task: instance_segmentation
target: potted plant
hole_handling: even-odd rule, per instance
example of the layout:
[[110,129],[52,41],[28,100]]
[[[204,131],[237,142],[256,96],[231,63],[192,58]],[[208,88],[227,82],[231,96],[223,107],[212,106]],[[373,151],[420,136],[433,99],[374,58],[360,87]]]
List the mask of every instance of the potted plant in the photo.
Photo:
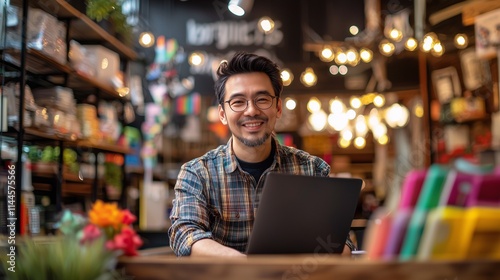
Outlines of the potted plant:
[[94,20],[98,23],[105,21],[109,21],[113,29],[110,33],[115,33],[120,36],[126,41],[130,41],[132,30],[131,26],[127,22],[127,18],[124,14],[122,8],[123,0],[86,0],[86,15],[90,18]]

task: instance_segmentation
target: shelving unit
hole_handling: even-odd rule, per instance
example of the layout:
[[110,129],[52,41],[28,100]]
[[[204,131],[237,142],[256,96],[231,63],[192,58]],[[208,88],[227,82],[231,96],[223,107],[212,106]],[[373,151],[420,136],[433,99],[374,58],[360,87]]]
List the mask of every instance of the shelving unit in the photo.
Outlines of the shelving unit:
[[[98,163],[95,159],[95,178],[88,178],[82,179],[75,175],[66,172],[63,168],[63,148],[76,148],[93,153],[99,152],[120,154],[124,156],[131,151],[127,148],[114,144],[78,139],[73,135],[63,135],[31,127],[24,127],[22,116],[24,111],[25,85],[29,83],[36,84],[43,87],[54,86],[64,86],[72,89],[76,97],[83,98],[90,94],[94,94],[98,100],[117,100],[122,103],[128,101],[125,97],[109,85],[102,83],[75,70],[69,64],[63,64],[35,49],[28,49],[26,39],[27,27],[23,25],[21,49],[6,49],[0,50],[4,71],[3,75],[4,81],[16,80],[20,82],[19,101],[19,128],[9,127],[7,132],[1,134],[2,139],[7,138],[14,138],[18,146],[18,154],[16,162],[16,216],[20,217],[20,208],[22,177],[22,146],[28,143],[57,146],[60,150],[58,161],[53,172],[33,172],[33,184],[36,191],[50,192],[55,199],[52,203],[59,212],[62,207],[62,197],[68,195],[77,195],[89,197],[93,201],[102,195],[98,193],[98,187],[104,183],[98,177]],[[23,17],[20,21],[25,25],[29,16],[28,7],[38,8],[54,16],[60,21],[64,22],[67,28],[66,41],[69,50],[69,41],[73,39],[81,43],[99,44],[120,54],[121,69],[125,68],[127,62],[137,58],[135,51],[110,34],[85,15],[63,0],[31,1],[14,1],[10,3],[21,8]],[[122,165],[122,194],[120,200],[123,208],[125,201],[126,185],[125,166]]]

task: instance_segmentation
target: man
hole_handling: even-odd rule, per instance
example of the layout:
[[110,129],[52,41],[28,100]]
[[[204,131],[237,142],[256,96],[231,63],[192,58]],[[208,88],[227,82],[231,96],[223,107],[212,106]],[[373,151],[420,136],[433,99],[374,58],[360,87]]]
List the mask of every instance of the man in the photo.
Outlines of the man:
[[[263,186],[264,175],[270,172],[290,173],[317,176],[328,176],[331,167],[323,160],[298,149],[280,145],[273,135],[273,131],[276,121],[282,114],[282,101],[280,97],[283,87],[278,66],[265,57],[244,53],[237,53],[230,61],[221,63],[217,72],[218,78],[215,84],[215,91],[219,104],[218,109],[220,121],[233,133],[227,144],[210,151],[203,155],[184,164],[181,168],[175,187],[175,195],[171,217],[172,225],[169,230],[170,246],[178,256],[196,255],[215,256],[243,256],[250,235]],[[345,246],[344,252],[350,254],[349,247]]]

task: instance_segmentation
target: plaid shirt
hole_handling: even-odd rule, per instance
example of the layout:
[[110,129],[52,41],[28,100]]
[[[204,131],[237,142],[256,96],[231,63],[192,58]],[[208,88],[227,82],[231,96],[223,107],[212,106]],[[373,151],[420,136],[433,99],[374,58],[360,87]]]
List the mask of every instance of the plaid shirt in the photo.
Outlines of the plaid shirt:
[[175,187],[175,198],[173,202],[173,209],[170,217],[172,225],[169,229],[170,245],[176,255],[181,256],[191,255],[191,245],[201,239],[208,238],[212,239],[223,245],[233,248],[241,252],[245,251],[252,228],[257,207],[258,207],[264,181],[262,178],[266,173],[273,172],[298,174],[316,176],[329,176],[330,166],[323,160],[298,149],[281,145],[273,137],[273,141],[277,147],[274,161],[258,182],[248,173],[241,169],[232,150],[232,138],[228,141],[227,145],[222,145],[200,157],[185,163],[181,168]]

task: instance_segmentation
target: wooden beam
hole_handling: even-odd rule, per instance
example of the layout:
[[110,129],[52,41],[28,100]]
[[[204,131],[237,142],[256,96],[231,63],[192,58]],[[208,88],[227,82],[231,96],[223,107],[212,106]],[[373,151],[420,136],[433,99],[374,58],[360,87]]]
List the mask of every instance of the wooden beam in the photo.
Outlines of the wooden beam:
[[450,6],[438,11],[434,13],[429,16],[429,22],[431,25],[435,25],[441,22],[458,15],[462,13],[463,7],[467,4],[469,4],[475,2],[481,2],[485,0],[466,0],[468,1],[461,2]]
[[463,8],[462,13],[462,22],[464,26],[468,26],[474,24],[475,20],[475,17],[481,14],[500,8],[500,1],[496,0],[487,0],[477,1],[477,0],[466,4]]

